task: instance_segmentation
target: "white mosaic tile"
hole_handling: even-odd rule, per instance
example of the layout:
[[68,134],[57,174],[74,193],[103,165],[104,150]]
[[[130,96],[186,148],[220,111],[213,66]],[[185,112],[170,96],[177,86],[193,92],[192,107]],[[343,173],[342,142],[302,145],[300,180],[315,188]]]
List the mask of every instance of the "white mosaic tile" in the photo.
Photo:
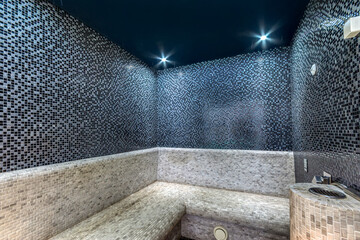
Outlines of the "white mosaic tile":
[[290,204],[291,208],[291,239],[310,240],[360,240],[360,201],[357,200],[348,195],[345,199],[333,199],[313,194],[309,192],[309,188],[314,187],[320,187],[329,190],[343,191],[335,186],[323,185],[317,185],[309,183],[299,183],[291,186]]
[[157,149],[152,149],[82,160],[10,172],[0,174],[0,240],[16,240],[47,239],[115,203],[133,193],[145,187],[156,180],[157,162]]
[[158,180],[169,182],[183,183],[187,184],[249,192],[278,196],[288,196],[290,185],[295,183],[294,162],[293,152],[263,151],[241,150],[225,150],[203,149],[165,148],[159,148],[159,157]]
[[284,198],[232,191],[161,182],[156,182],[86,220],[60,234],[51,240],[106,239],[116,239],[121,240],[130,239],[135,240],[152,239],[164,239],[180,219],[185,213],[215,220],[216,221],[222,221],[247,227],[250,226],[260,231],[272,236],[289,236],[289,203],[288,199]]

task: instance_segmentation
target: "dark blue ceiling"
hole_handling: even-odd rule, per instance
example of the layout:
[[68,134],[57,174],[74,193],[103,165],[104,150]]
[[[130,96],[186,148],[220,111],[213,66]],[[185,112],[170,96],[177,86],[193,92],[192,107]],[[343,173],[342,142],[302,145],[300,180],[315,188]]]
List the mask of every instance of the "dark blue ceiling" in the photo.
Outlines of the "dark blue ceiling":
[[[119,45],[151,66],[160,69],[164,67],[155,56],[161,56],[161,54],[170,55],[168,59],[173,62],[166,67],[180,66],[202,61],[217,59],[279,46],[288,46],[295,32],[309,0],[177,0],[93,0],[53,0],[52,2],[89,26]],[[266,41],[266,46],[255,43],[259,40],[255,35],[260,34],[262,29],[265,33],[272,32],[269,36],[273,41]]]

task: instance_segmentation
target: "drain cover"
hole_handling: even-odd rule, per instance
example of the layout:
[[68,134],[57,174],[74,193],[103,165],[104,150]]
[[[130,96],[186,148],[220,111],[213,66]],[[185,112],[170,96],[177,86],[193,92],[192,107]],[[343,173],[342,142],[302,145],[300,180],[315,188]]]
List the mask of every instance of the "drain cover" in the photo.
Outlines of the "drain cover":
[[214,228],[214,235],[216,239],[217,240],[227,240],[228,238],[228,234],[227,230],[224,227],[218,226]]
[[310,192],[314,194],[324,196],[330,198],[337,199],[341,199],[346,198],[346,195],[343,193],[338,191],[332,190],[327,190],[322,188],[314,187],[315,188],[310,188],[309,191]]

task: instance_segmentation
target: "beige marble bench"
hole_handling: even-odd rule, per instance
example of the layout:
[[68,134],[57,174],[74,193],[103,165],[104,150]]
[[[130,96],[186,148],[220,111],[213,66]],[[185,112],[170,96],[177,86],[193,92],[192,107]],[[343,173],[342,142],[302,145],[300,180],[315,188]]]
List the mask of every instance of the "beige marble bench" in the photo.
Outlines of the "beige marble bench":
[[[170,239],[169,235],[184,215],[201,217],[203,219],[210,219],[253,228],[279,236],[277,239],[288,239],[289,233],[289,200],[284,198],[225,190],[162,182],[156,182],[113,205],[72,227],[52,238],[52,240],[91,239],[129,239],[133,240],[156,239]],[[175,239],[180,235],[175,236],[171,234],[171,239]]]

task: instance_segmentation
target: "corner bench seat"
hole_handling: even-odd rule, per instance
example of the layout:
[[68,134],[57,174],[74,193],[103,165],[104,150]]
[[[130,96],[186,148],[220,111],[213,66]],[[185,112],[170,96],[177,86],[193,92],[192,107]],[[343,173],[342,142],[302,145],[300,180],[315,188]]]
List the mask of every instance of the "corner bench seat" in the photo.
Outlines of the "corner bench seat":
[[289,200],[285,198],[262,195],[240,192],[187,185],[161,182],[156,182],[148,186],[100,212],[70,228],[51,239],[56,240],[89,239],[112,239],[120,240],[124,239],[139,240],[165,239],[166,237],[185,214],[187,214],[233,223],[258,229],[277,234],[281,236],[289,236]]

